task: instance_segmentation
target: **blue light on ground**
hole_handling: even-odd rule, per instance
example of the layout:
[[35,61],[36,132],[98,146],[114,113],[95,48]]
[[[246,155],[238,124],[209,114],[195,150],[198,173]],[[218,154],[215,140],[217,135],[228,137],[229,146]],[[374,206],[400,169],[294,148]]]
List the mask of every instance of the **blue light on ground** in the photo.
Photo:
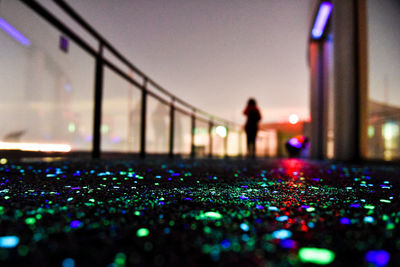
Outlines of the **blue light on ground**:
[[365,256],[366,261],[369,263],[373,264],[378,267],[386,266],[388,263],[390,259],[390,255],[387,251],[383,250],[374,250],[372,251],[368,251]]
[[19,243],[19,237],[15,236],[2,236],[4,237],[0,237],[0,248],[12,248],[16,247]]

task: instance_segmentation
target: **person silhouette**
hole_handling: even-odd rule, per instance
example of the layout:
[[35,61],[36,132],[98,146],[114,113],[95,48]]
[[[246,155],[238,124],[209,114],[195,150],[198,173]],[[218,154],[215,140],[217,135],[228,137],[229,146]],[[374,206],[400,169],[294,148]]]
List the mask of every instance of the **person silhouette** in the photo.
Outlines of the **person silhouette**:
[[255,158],[256,152],[256,147],[255,142],[257,134],[258,128],[258,124],[261,119],[261,114],[257,106],[256,101],[252,98],[250,98],[246,107],[244,111],[244,115],[247,116],[247,120],[245,126],[245,130],[247,138],[247,148],[248,156],[254,158]]

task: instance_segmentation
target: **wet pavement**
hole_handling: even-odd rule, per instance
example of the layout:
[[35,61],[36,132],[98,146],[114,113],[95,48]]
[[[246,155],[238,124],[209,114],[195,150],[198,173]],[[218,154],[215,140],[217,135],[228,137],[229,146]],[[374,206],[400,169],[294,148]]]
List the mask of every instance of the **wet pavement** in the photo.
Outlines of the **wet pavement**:
[[306,161],[294,159],[276,160],[145,160],[75,160],[20,162],[0,159],[0,262],[2,266],[177,266],[294,266],[400,266],[399,209],[400,168],[384,166],[363,166]]

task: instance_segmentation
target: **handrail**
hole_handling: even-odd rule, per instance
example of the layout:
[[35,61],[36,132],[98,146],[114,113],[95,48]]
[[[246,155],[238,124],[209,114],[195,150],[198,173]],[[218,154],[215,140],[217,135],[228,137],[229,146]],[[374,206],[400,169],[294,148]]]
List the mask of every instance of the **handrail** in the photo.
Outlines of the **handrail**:
[[[35,0],[19,0],[22,2],[59,30],[63,32],[68,36],[79,46],[94,58],[96,62],[95,81],[94,118],[92,154],[94,158],[100,157],[101,151],[100,147],[101,141],[100,129],[101,123],[103,84],[103,75],[104,69],[106,66],[142,92],[141,131],[140,144],[140,155],[144,157],[146,153],[146,109],[147,95],[151,96],[163,104],[170,107],[170,148],[169,155],[173,157],[174,119],[174,112],[177,111],[191,117],[191,155],[194,156],[194,134],[196,121],[201,121],[209,124],[209,146],[210,156],[212,156],[212,128],[220,123],[226,127],[228,131],[235,127],[240,134],[243,131],[241,125],[213,115],[207,112],[197,108],[171,93],[153,80],[127,59],[109,42],[101,35],[88,23],[70,6],[63,0],[53,0],[61,9],[94,38],[98,41],[99,48],[96,50],[77,34],[39,3]],[[134,79],[129,75],[104,56],[104,49],[108,49],[107,50],[136,74],[143,79],[143,84]],[[149,90],[148,85],[156,90],[165,96],[161,96],[152,90]],[[227,156],[227,139],[224,140],[225,146],[224,151]],[[241,154],[241,145],[239,145],[239,154]],[[169,96],[170,100],[164,99]]]
[[175,101],[188,108],[202,114],[212,120],[221,122],[225,124],[230,125],[238,126],[239,124],[227,120],[213,115],[198,108],[197,108],[173,94],[171,93],[156,82],[143,72],[126,58],[100,34],[91,26],[69,5],[63,0],[54,0],[55,3],[63,10],[73,19],[93,36],[107,48],[114,55],[131,69],[139,75],[158,90],[164,94],[175,100]]

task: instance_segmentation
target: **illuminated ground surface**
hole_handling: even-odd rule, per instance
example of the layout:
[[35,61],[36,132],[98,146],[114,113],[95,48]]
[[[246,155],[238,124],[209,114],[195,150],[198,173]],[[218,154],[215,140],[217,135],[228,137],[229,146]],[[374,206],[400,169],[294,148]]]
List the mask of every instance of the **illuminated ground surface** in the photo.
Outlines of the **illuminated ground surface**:
[[338,266],[385,266],[400,266],[399,217],[400,169],[385,167],[360,167],[307,162],[297,160],[267,161],[187,161],[161,162],[107,161],[89,162],[67,161],[47,163],[12,163],[2,159],[0,167],[0,262],[2,266],[20,265],[61,266],[128,266],[132,265],[153,266],[191,266],[195,265],[244,266],[299,266],[314,263]]

